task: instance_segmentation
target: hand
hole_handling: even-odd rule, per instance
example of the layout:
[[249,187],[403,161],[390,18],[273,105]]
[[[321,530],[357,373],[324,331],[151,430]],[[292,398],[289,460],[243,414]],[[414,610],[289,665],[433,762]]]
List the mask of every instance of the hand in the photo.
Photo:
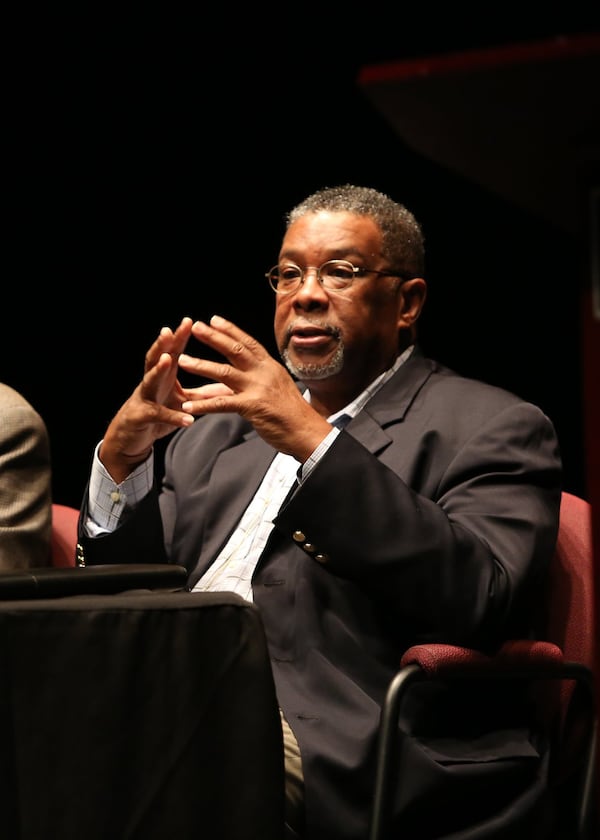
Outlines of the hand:
[[194,417],[182,408],[182,403],[189,398],[178,380],[178,359],[189,339],[193,322],[191,318],[184,317],[174,332],[168,327],[162,328],[159,335],[146,354],[143,379],[117,413],[109,425],[100,448],[99,457],[115,482],[120,484],[134,468],[148,457],[155,441],[165,436],[177,428],[188,426],[194,422]]
[[303,398],[294,381],[283,365],[276,361],[260,343],[232,323],[219,316],[213,316],[208,324],[198,321],[193,324],[191,332],[196,339],[224,356],[230,364],[201,359],[183,354],[179,356],[179,366],[185,371],[214,381],[209,384],[185,390],[186,399],[179,407],[188,414],[235,412],[249,420],[263,439],[279,451],[293,456],[302,464],[331,430],[330,424]]

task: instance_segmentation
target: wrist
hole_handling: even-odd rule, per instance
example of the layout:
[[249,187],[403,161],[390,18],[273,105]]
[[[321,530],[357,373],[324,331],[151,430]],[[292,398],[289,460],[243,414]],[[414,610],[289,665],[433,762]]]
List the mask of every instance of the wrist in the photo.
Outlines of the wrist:
[[137,467],[148,459],[153,451],[153,447],[149,446],[138,452],[131,453],[127,452],[111,450],[109,446],[105,447],[102,443],[98,451],[98,458],[115,483],[119,484],[127,478]]

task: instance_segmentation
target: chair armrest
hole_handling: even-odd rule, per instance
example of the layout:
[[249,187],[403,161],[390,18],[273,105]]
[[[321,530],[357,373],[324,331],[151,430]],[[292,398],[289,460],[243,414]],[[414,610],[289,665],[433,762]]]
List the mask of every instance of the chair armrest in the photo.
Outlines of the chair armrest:
[[[550,642],[526,639],[514,639],[506,642],[492,655],[474,649],[448,644],[420,644],[407,649],[401,659],[399,669],[390,682],[382,710],[372,813],[369,840],[380,840],[385,836],[391,805],[390,798],[391,780],[393,775],[394,743],[400,716],[401,704],[410,686],[415,683],[434,678],[450,681],[471,680],[513,680],[530,681],[533,687],[540,681],[556,681],[556,689],[539,696],[539,710],[546,726],[551,728],[553,720],[560,718],[558,726],[562,730],[574,683],[579,681],[592,691],[592,673],[584,664],[565,660],[561,648]],[[593,740],[584,761],[589,779],[582,797],[581,813],[587,816],[591,809],[591,795],[594,759]]]
[[408,649],[401,658],[400,668],[416,663],[429,676],[447,676],[464,672],[471,676],[480,671],[501,670],[532,666],[532,665],[553,667],[564,664],[564,657],[560,648],[553,643],[535,640],[518,639],[505,642],[495,654],[489,655],[470,648],[446,644],[426,644],[416,645]]

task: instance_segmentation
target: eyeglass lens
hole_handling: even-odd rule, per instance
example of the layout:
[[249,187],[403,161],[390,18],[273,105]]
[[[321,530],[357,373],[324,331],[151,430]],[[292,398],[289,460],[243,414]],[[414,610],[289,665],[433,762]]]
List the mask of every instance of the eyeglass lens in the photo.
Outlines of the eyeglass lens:
[[[321,284],[326,288],[333,289],[339,289],[344,288],[351,284],[357,272],[356,268],[350,263],[346,261],[332,260],[326,262],[316,270]],[[274,267],[266,274],[274,290],[281,292],[290,292],[300,285],[304,277],[306,270],[294,265],[279,265]]]

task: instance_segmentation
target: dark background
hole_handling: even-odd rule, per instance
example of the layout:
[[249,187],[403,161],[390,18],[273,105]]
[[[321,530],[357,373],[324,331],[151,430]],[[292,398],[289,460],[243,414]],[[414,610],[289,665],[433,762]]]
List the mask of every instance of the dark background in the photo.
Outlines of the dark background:
[[420,331],[426,352],[463,373],[502,385],[539,404],[555,422],[563,451],[566,490],[586,496],[582,427],[580,328],[581,242],[407,148],[357,84],[361,66],[599,30],[597,13],[570,3],[569,12],[535,11],[527,22],[520,11],[486,5],[477,11],[375,2],[366,4],[224,8],[184,15],[172,9],[49,11],[25,14],[14,24],[5,118],[8,213],[0,353],[0,379],[21,391],[46,419],[52,442],[55,501],[79,506],[93,449],[108,421],[141,377],[144,355],[162,324],[176,325],[183,315],[206,319],[216,312],[237,322],[273,350],[271,323],[274,298],[263,275],[276,260],[286,210],[315,189],[348,181],[377,187],[406,204],[423,224],[427,245],[427,275],[431,293]]

